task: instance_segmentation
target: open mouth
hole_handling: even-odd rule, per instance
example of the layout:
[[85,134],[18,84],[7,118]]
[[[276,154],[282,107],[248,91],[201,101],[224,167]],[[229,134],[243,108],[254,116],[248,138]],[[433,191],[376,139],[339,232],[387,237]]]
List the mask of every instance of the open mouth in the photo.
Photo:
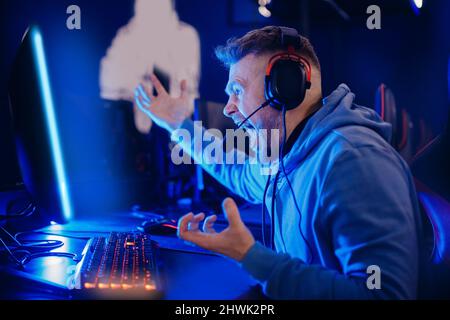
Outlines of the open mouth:
[[239,128],[246,129],[254,129],[254,128],[249,121],[245,122],[245,123],[242,121],[235,121],[235,125]]

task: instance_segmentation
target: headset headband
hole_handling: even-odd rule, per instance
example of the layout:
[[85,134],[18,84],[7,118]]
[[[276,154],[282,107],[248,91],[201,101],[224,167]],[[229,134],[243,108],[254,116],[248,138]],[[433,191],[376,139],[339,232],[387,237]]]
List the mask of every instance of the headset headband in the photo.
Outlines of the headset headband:
[[281,44],[288,49],[290,48],[288,47],[292,47],[295,49],[300,49],[301,47],[301,41],[300,36],[297,31],[297,30],[292,28],[286,27],[281,27],[283,26],[279,27],[281,34]]
[[265,86],[265,99],[270,101],[270,105],[280,111],[283,107],[287,110],[295,108],[304,100],[306,90],[310,89],[311,85],[311,67],[308,61],[299,55],[296,51],[300,50],[302,46],[301,38],[296,29],[285,27],[279,27],[280,33],[280,45],[285,48],[283,52],[276,54],[270,58],[266,67]]

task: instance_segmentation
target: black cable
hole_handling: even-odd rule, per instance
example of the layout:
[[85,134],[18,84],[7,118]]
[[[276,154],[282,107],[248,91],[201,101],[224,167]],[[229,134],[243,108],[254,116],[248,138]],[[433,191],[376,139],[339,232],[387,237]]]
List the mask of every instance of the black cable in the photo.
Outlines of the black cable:
[[3,227],[0,226],[0,229],[12,239],[17,245],[21,246],[22,244],[13,236]]
[[[311,258],[308,263],[310,264],[313,260],[313,252],[310,245],[306,239],[302,231],[301,226],[302,214],[297,202],[297,197],[296,199],[295,193],[288,177],[285,170],[284,163],[283,154],[281,154],[281,166],[285,177],[289,187],[294,200],[294,203],[297,211],[299,215],[299,230],[302,238],[311,254]],[[284,143],[286,140],[286,109],[284,105],[283,106],[282,113],[283,127]],[[285,146],[283,142],[282,147]]]
[[268,99],[270,100],[267,100],[263,103],[257,108],[247,117],[237,126],[237,129],[241,128],[252,116],[260,110],[268,105],[269,105],[272,100]]
[[[33,206],[33,202],[30,200],[25,208],[20,210],[15,214],[20,214],[22,212],[26,211],[32,207]],[[7,206],[7,211],[6,215],[10,214],[9,213],[9,209],[14,205],[12,205],[12,201],[10,201]]]
[[[74,239],[87,240],[91,239],[91,237],[86,237],[67,235],[49,232],[39,231],[27,231],[25,232],[19,232],[14,235],[14,236],[16,239],[20,236],[26,234],[37,234],[48,235],[57,236],[65,238],[70,238]],[[111,232],[94,232],[97,233],[107,233],[109,234]],[[79,232],[81,231],[69,231],[72,232]],[[80,232],[82,233],[88,233],[90,232]]]
[[[271,249],[274,250],[275,248],[274,242],[275,226],[275,204],[276,194],[277,188],[276,188],[278,181],[280,171],[278,170],[274,180],[274,186],[272,192],[271,213],[271,230],[270,228],[271,235],[270,233],[271,239]],[[283,244],[285,248],[286,250],[286,248],[283,240]]]
[[[264,191],[263,197],[262,214],[262,237],[263,245],[266,246],[265,234],[266,220],[266,211],[265,200],[268,188],[270,183],[271,175],[270,175],[266,184]],[[273,101],[270,99],[264,102],[258,107],[248,116],[237,126],[237,129],[239,129],[255,114],[263,108],[270,104]],[[223,142],[224,144],[227,139],[224,139]]]
[[[34,250],[38,247],[36,245],[32,246],[20,245],[19,247],[11,249],[3,240],[0,236],[0,242],[3,246],[8,254],[19,267],[23,267],[29,262],[34,259],[41,257],[66,257],[71,258],[75,261],[80,261],[77,255],[73,253],[59,252],[53,252],[47,251],[61,246],[65,243],[57,240],[48,240],[50,244],[54,241],[59,244],[58,246],[54,245],[47,247],[40,247],[40,249],[46,250],[41,252],[29,252],[30,249]],[[18,254],[23,254],[23,257],[19,258],[15,256]],[[2,228],[6,233],[10,236],[9,232]],[[45,240],[39,242],[47,242]],[[38,239],[33,241],[39,241]]]
[[266,239],[265,240],[266,224],[266,197],[271,178],[272,175],[269,175],[264,191],[263,197],[262,212],[262,235],[263,245],[266,246],[267,246]]
[[[3,246],[8,254],[19,267],[24,267],[27,263],[36,258],[41,257],[48,257],[52,256],[63,257],[67,257],[71,258],[75,261],[79,261],[78,256],[72,253],[56,252],[39,252],[33,253],[27,250],[22,247],[18,248],[10,249],[8,245],[7,245],[0,236],[0,242]],[[20,253],[25,255],[20,259],[15,256]]]
[[30,202],[27,206],[27,207],[21,210],[17,213],[13,214],[14,215],[7,214],[0,216],[0,221],[5,220],[21,218],[31,216],[36,210],[36,206],[32,203],[34,202]]
[[[64,235],[57,233],[46,232],[36,231],[30,231],[28,232],[21,232],[17,233],[17,235],[21,234],[30,233],[35,233],[52,235],[70,238],[71,237],[83,239],[83,238],[88,239],[90,239],[90,237],[80,237],[74,236]],[[66,232],[83,234],[90,233],[100,234],[99,233],[109,234],[112,232],[108,231],[88,231],[72,230]]]
[[15,257],[13,253],[6,244],[0,236],[0,242],[4,247],[6,251],[7,251],[9,255],[14,261],[17,265],[22,266],[21,262]]
[[24,258],[20,261],[21,266],[23,266],[32,260],[41,257],[65,257],[70,258],[77,262],[81,261],[78,256],[77,254],[64,252],[45,252],[31,253],[25,250],[22,250],[25,254]]
[[[14,236],[7,231],[4,227],[0,226],[0,229],[15,243],[15,247],[11,249],[4,241],[2,237],[0,237],[0,242],[3,246],[9,255],[18,266],[23,268],[27,263],[34,259],[41,257],[67,257],[72,259],[75,261],[80,261],[77,254],[64,252],[51,252],[49,251],[63,246],[64,242],[57,240],[48,240],[28,239],[22,240],[26,243],[23,243],[17,239],[17,236],[28,233],[45,234],[69,238],[74,238],[86,240],[91,238],[85,237],[68,236],[45,232],[20,232],[15,234]],[[31,200],[28,205],[23,209],[12,215],[0,216],[0,221],[4,220],[22,218],[31,216],[36,211],[36,207]],[[24,256],[20,259],[16,258],[16,254],[23,254]],[[32,251],[38,251],[36,252],[30,252]]]
[[[10,248],[0,236],[0,241],[8,254],[19,267],[23,267],[27,263],[33,259],[45,256],[52,256],[69,257],[75,260],[77,259],[77,254],[58,252],[49,252],[49,251],[60,247],[64,245],[63,241],[55,240],[43,240],[27,239],[25,243],[20,242],[17,238],[8,232],[5,228],[0,226],[0,228],[14,243],[14,248]],[[23,209],[12,215],[8,215],[0,217],[0,221],[3,220],[23,218],[31,216],[36,210],[36,206],[30,201],[28,205]],[[26,254],[20,261],[16,256],[17,253]],[[38,251],[36,252],[30,252],[32,251]]]
[[52,250],[60,247],[64,245],[63,241],[57,240],[38,240],[36,239],[24,240],[29,243],[23,243],[19,241],[16,237],[16,236],[11,235],[5,228],[1,227],[0,228],[4,233],[8,235],[9,238],[15,242],[16,246],[14,250],[20,249],[24,249],[38,251],[43,251]]
[[[47,234],[65,237],[60,235],[43,232],[22,232],[12,236],[5,228],[1,227],[0,228],[15,244],[15,248],[10,248],[0,236],[0,241],[9,255],[18,266],[23,267],[32,260],[41,257],[66,257],[71,258],[75,261],[81,261],[75,253],[59,252],[51,252],[49,251],[63,246],[64,242],[57,240],[43,240],[31,239],[23,240],[29,243],[23,243],[17,239],[17,236],[27,233],[36,233]],[[24,257],[16,257],[17,254],[22,254]],[[85,237],[72,237],[77,238],[90,239]],[[38,252],[31,252],[36,251]]]

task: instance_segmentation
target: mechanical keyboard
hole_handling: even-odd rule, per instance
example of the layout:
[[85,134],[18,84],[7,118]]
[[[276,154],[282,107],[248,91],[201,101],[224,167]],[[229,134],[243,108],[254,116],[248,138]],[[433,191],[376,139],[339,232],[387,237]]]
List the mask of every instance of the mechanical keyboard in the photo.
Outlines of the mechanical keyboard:
[[149,297],[158,297],[161,293],[157,262],[156,256],[157,252],[157,247],[154,241],[146,234],[138,232],[121,233],[117,232],[111,232],[108,237],[94,237],[89,240],[83,252],[83,257],[77,267],[74,279],[74,288],[83,295],[93,295],[99,298],[106,297],[126,298]]

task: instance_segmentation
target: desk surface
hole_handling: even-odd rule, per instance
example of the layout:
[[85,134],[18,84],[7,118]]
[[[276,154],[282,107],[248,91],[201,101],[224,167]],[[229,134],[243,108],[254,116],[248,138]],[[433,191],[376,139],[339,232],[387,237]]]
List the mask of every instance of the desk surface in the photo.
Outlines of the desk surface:
[[[161,246],[160,257],[165,276],[164,281],[164,299],[220,299],[255,298],[252,293],[257,283],[235,262],[197,247],[186,244],[175,236],[151,236]],[[137,226],[141,224],[142,219],[128,213],[124,214],[119,213],[106,217],[91,219],[79,219],[64,225],[56,225],[37,230],[38,231],[77,237],[90,237],[112,231],[125,231],[136,230]],[[33,260],[26,265],[25,272],[60,285],[65,285],[77,262],[68,258],[58,257],[46,257]],[[35,285],[27,286],[15,286],[14,278],[0,285],[0,297],[8,299],[64,299],[63,295],[45,293]],[[64,246],[55,250],[57,251],[81,254],[87,240],[60,236],[41,234],[25,234],[22,236],[34,239],[56,239],[64,242]]]

